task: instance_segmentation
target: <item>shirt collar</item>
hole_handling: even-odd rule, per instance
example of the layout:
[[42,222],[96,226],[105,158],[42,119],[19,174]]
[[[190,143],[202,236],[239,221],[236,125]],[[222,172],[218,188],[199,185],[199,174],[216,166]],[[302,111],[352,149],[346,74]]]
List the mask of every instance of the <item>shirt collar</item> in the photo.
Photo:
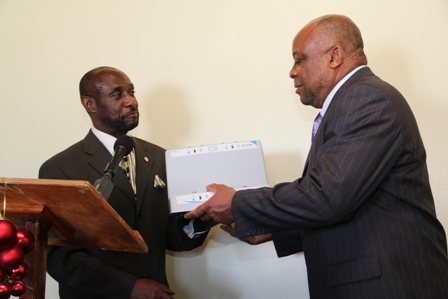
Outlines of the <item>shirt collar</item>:
[[92,126],[92,128],[91,129],[94,134],[112,155],[114,154],[114,147],[115,141],[118,139],[113,136],[103,132],[99,130]]
[[[117,138],[113,136],[96,129],[93,125],[91,129],[94,134],[112,155],[114,155],[114,145],[117,139]],[[133,137],[129,134],[126,134],[131,137]],[[133,149],[132,152],[134,151]]]

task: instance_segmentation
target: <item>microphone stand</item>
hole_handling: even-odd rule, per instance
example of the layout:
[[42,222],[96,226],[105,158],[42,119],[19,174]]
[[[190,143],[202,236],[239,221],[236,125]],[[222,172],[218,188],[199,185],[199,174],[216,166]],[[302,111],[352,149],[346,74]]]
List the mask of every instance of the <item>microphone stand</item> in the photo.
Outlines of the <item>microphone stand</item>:
[[103,177],[100,178],[96,180],[94,184],[94,188],[103,196],[103,198],[107,201],[114,187],[114,182],[113,184],[112,178],[113,176],[108,172],[106,172]]

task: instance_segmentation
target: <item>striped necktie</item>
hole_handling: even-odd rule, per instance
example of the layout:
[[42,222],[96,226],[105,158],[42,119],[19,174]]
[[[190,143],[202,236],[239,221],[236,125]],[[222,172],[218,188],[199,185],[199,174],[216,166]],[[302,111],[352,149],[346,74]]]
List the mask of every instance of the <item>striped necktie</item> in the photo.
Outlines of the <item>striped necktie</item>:
[[322,115],[319,113],[316,117],[314,121],[314,123],[312,129],[312,133],[311,142],[313,142],[316,134],[321,123],[322,119]]
[[134,191],[134,193],[136,193],[135,174],[135,164],[133,163],[133,159],[132,154],[130,154],[128,155],[123,157],[123,158],[120,165],[125,172],[125,173],[129,180]]

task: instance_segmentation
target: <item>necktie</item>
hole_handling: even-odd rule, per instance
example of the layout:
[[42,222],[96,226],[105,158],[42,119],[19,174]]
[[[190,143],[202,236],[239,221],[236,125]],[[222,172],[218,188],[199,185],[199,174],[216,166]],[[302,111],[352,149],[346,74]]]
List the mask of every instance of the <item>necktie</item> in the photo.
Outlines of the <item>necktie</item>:
[[132,154],[130,154],[128,155],[123,157],[123,159],[121,163],[121,166],[129,180],[135,193],[136,193],[135,176],[135,167],[133,161]]
[[314,140],[314,138],[321,123],[322,119],[322,115],[319,113],[316,117],[314,121],[314,123],[312,129],[312,133],[311,142],[315,141]]

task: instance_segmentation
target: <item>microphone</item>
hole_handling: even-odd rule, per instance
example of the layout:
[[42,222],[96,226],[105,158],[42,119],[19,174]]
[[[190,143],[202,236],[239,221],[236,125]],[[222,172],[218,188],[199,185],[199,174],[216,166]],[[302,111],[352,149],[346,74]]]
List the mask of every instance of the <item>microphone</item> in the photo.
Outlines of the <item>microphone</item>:
[[124,156],[128,155],[132,150],[134,146],[133,139],[127,135],[123,135],[118,138],[114,144],[114,154],[112,159],[106,166],[103,177],[95,181],[94,188],[102,195],[104,199],[108,199],[114,187],[112,180],[118,168],[120,163]]
[[121,161],[123,157],[129,154],[132,150],[134,146],[133,140],[130,136],[126,135],[125,135],[118,137],[115,143],[114,144],[114,155],[111,161],[107,164],[105,169],[104,171],[105,175],[109,174],[112,178],[114,176],[116,171],[118,168]]

